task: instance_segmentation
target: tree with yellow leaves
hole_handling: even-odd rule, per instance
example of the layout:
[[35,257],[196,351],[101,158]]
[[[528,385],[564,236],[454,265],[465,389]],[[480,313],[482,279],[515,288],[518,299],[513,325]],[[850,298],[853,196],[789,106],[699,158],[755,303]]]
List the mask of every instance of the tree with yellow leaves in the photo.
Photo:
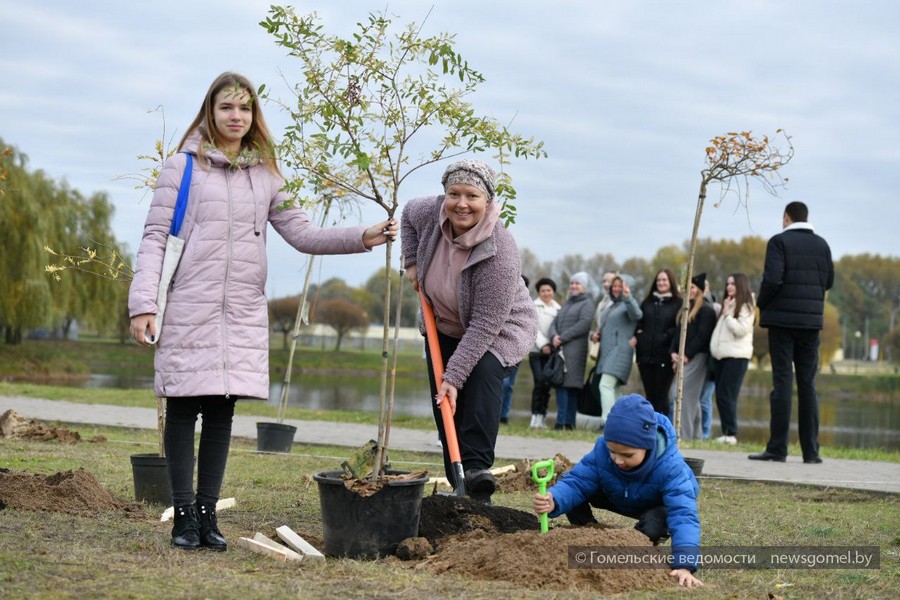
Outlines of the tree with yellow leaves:
[[[706,165],[701,172],[701,181],[686,268],[682,281],[682,288],[687,290],[693,275],[693,268],[697,245],[700,222],[709,186],[715,182],[721,185],[719,201],[713,205],[717,208],[730,196],[735,196],[739,204],[748,207],[750,183],[756,181],[769,193],[777,196],[778,189],[785,186],[787,179],[781,176],[780,170],[793,158],[794,150],[790,137],[781,128],[775,132],[787,146],[783,149],[776,146],[768,136],[756,137],[750,131],[732,132],[714,137],[705,149]],[[681,310],[679,344],[676,378],[676,397],[673,409],[675,430],[680,434],[681,406],[683,391],[684,352],[690,306],[689,294],[685,292]]]

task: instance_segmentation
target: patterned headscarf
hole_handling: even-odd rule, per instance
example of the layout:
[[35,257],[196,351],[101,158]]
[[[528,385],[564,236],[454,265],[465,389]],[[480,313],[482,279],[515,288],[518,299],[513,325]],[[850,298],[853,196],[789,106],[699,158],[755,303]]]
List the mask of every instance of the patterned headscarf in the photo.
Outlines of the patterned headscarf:
[[481,190],[490,202],[494,197],[494,182],[495,174],[492,168],[484,162],[468,159],[455,162],[448,166],[442,177],[441,182],[445,190],[452,184],[463,184],[472,186]]

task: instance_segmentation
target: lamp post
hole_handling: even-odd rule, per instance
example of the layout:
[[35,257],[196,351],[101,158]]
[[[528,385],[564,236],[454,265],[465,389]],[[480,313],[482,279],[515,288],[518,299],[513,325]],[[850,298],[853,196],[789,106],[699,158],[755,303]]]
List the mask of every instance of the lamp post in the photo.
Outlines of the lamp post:
[[860,359],[857,348],[861,346],[861,340],[862,332],[856,329],[854,336],[856,340],[854,344],[854,374],[858,374],[858,368]]

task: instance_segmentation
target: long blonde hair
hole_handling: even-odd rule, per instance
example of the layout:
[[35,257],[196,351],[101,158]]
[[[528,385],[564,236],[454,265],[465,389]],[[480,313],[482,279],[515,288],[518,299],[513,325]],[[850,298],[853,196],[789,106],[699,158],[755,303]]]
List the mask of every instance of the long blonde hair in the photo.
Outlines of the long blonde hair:
[[[265,121],[255,87],[245,76],[231,72],[225,72],[218,76],[210,86],[195,118],[188,128],[178,147],[181,151],[187,139],[198,129],[201,136],[201,148],[205,141],[217,147],[223,147],[214,120],[214,101],[217,94],[226,87],[246,91],[251,97],[252,122],[248,132],[241,141],[241,150],[248,148],[258,154],[262,163],[274,174],[282,176],[276,160],[275,143]],[[198,155],[198,161],[206,162],[201,151]]]
[[[702,306],[704,302],[704,290],[698,289],[698,294],[690,302],[690,309],[688,315],[688,323],[692,322]],[[679,310],[676,317],[676,322],[680,324],[680,319],[683,312]]]

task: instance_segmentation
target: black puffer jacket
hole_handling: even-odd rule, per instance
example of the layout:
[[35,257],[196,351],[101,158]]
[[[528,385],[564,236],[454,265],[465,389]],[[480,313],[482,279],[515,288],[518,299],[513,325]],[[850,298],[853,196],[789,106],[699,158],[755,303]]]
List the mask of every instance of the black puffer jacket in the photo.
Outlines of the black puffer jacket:
[[783,232],[772,237],[768,242],[763,279],[756,304],[761,310],[760,323],[761,327],[778,327],[821,330],[823,326],[824,298],[826,290],[830,289],[834,282],[834,267],[829,246],[823,238],[815,234],[806,223],[795,223]]
[[[715,309],[709,304],[705,302],[699,308],[693,319],[688,324],[686,333],[685,350],[685,355],[689,360],[701,353],[709,353],[711,336],[717,320]],[[680,332],[680,325],[670,347],[670,352],[675,353],[679,352]],[[690,305],[693,309],[693,300]]]
[[669,349],[677,331],[676,318],[683,299],[670,297],[661,299],[652,296],[643,301],[641,305],[642,317],[637,326],[636,333],[637,342],[636,353],[636,363],[648,363],[671,364],[671,359]]

